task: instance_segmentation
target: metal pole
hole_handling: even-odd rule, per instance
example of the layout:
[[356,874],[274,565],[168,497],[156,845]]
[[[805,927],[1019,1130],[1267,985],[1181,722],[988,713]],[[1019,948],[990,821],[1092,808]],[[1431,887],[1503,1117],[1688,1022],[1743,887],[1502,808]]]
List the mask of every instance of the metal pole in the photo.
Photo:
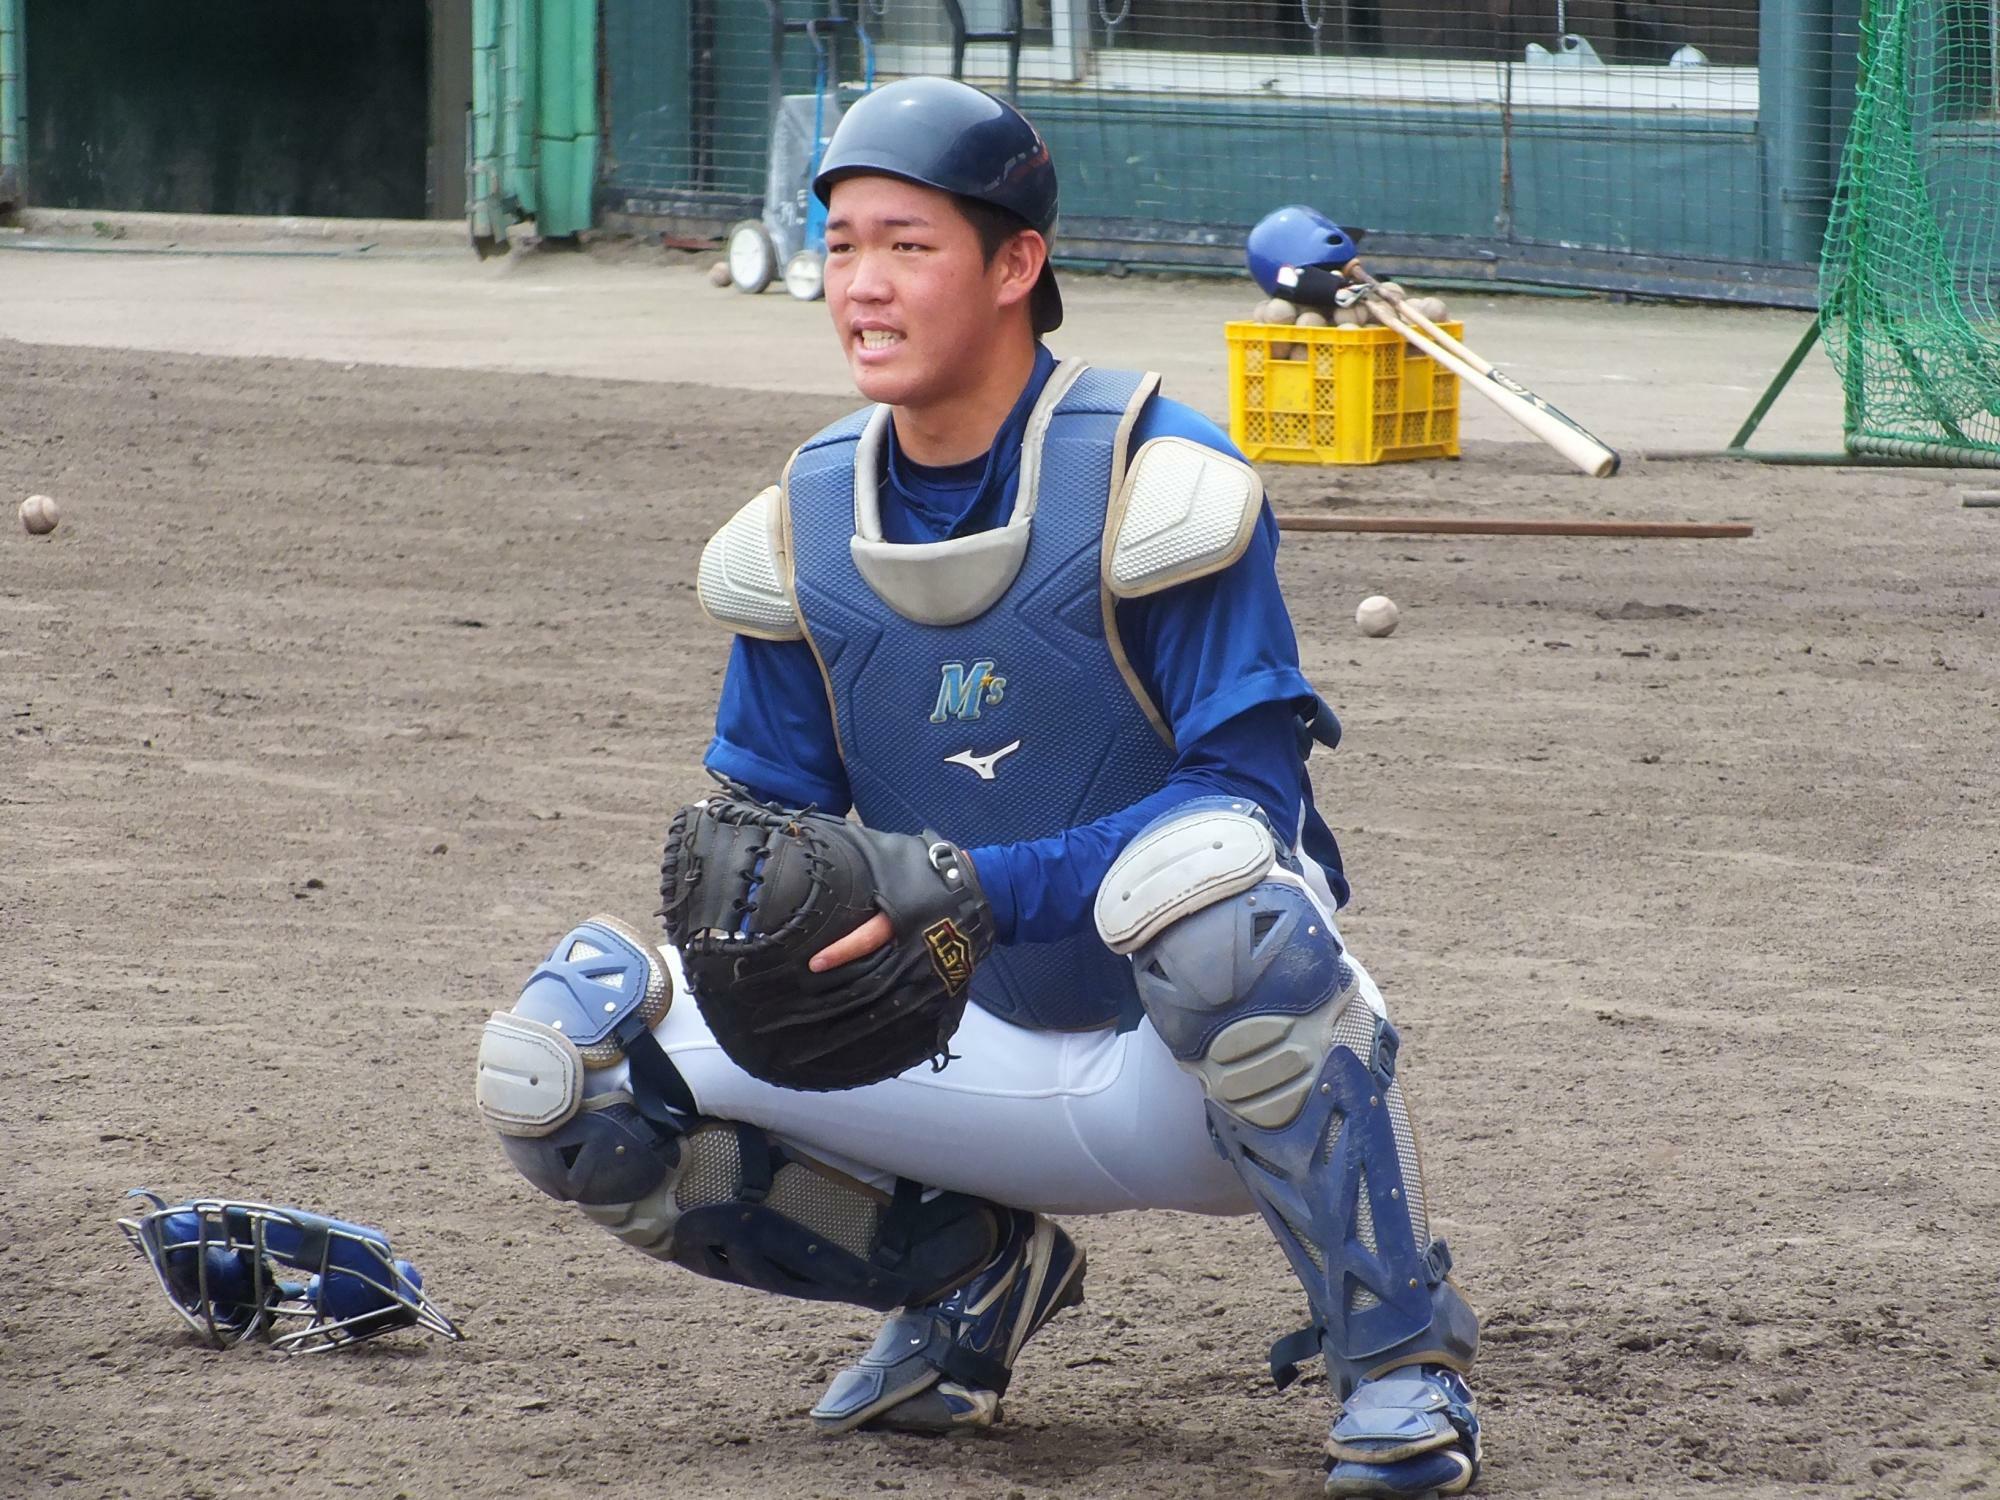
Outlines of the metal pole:
[[1759,9],[1759,133],[1765,144],[1765,206],[1766,252],[1771,259],[1790,264],[1814,264],[1819,256],[1833,189],[1833,165],[1830,140],[1832,19],[1827,0],[1764,0]]
[[1816,316],[1777,374],[1768,385],[1753,409],[1728,445],[1730,450],[1742,450],[1821,335],[1821,322]]

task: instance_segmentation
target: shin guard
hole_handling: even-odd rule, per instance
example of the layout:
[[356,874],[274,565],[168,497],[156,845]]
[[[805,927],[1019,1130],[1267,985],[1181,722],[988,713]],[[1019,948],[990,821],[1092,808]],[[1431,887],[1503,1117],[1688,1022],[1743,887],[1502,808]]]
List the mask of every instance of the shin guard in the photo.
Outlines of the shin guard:
[[1335,1388],[1343,1397],[1369,1376],[1416,1362],[1465,1368],[1477,1348],[1477,1320],[1448,1280],[1449,1253],[1429,1235],[1414,1137],[1396,1070],[1397,1034],[1367,995],[1326,914],[1296,867],[1282,859],[1263,816],[1245,803],[1218,798],[1191,803],[1143,830],[1108,873],[1096,905],[1100,933],[1114,950],[1130,954],[1145,1011],[1179,1062],[1204,1083],[1211,1134],[1242,1176],[1307,1293],[1312,1322],[1271,1350],[1274,1377],[1288,1384],[1300,1361],[1323,1353]]

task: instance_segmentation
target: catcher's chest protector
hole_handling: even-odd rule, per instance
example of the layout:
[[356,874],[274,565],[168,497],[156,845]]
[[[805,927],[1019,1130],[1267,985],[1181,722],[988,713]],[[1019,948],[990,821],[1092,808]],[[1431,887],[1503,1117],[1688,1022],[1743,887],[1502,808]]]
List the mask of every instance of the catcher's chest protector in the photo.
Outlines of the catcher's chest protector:
[[[812,439],[793,457],[785,488],[796,596],[806,633],[827,674],[846,771],[858,811],[869,827],[914,834],[930,827],[964,848],[1042,838],[1113,812],[1164,786],[1174,754],[1120,665],[1124,649],[1107,635],[1113,612],[1100,575],[1107,509],[1123,478],[1125,437],[1155,383],[1150,375],[1084,369],[1068,361],[1053,374],[1024,444],[1015,520],[1028,505],[1025,556],[997,601],[959,624],[924,624],[887,603],[857,565],[856,462],[879,462],[878,443],[861,441],[873,412],[856,413]],[[1136,1024],[1140,1009],[1128,961],[1111,953],[1093,931],[1062,942],[999,947],[975,970],[970,998],[991,1013],[1027,1027],[1062,1030]],[[963,541],[990,555],[998,533],[894,551],[893,566],[943,570],[944,594],[993,586],[994,572],[952,562]]]

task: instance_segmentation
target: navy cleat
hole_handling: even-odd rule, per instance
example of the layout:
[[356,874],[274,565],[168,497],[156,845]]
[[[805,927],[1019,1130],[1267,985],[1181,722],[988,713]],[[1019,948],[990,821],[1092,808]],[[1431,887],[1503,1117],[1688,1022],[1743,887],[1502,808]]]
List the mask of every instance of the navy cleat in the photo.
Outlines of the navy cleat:
[[1026,1341],[1060,1310],[1081,1303],[1084,1254],[1060,1227],[1040,1215],[1010,1209],[1006,1237],[995,1259],[954,1292],[937,1302],[905,1308],[890,1316],[867,1354],[836,1376],[810,1415],[822,1433],[839,1434],[861,1428],[935,1434],[989,1427],[996,1422],[1013,1365]]
[[1396,1369],[1380,1378],[1362,1382],[1346,1400],[1326,1445],[1332,1461],[1324,1488],[1328,1495],[1347,1497],[1415,1497],[1459,1495],[1470,1487],[1480,1470],[1479,1425],[1469,1388],[1459,1374],[1443,1366],[1419,1365]]

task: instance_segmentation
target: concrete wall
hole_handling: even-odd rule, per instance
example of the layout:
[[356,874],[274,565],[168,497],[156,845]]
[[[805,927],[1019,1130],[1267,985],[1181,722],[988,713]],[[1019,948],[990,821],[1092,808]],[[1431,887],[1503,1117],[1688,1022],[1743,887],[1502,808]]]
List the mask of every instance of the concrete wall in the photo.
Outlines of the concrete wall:
[[467,112],[472,100],[471,0],[430,0],[430,35],[429,154],[427,208],[430,218],[460,218],[466,211]]
[[[25,0],[30,200],[41,206],[200,212],[414,218],[462,210],[464,41],[449,44],[457,75],[430,84],[432,17],[430,0],[205,0],[195,5],[161,5],[149,0]],[[452,30],[470,0],[438,0],[440,39]]]

